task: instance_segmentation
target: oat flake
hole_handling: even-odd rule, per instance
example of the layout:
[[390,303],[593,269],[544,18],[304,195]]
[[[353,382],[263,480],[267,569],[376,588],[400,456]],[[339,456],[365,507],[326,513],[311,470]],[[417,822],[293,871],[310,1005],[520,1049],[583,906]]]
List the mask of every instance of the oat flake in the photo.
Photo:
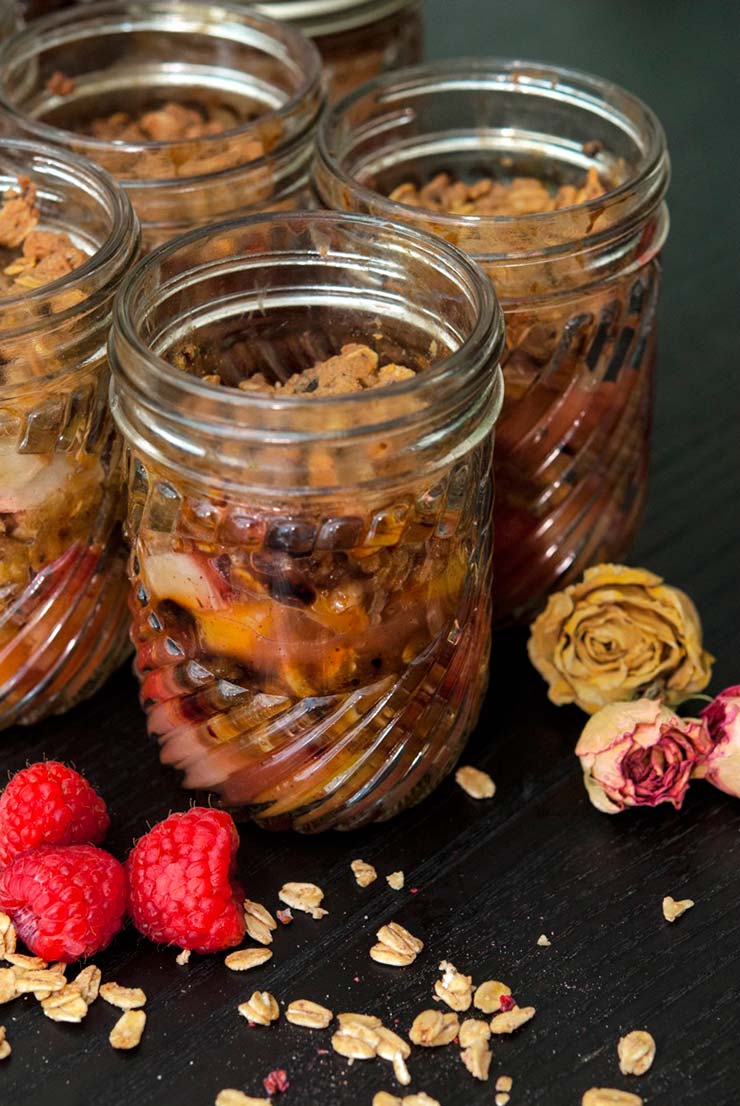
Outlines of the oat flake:
[[622,1074],[643,1075],[651,1066],[655,1057],[656,1047],[654,1039],[649,1032],[641,1030],[636,1030],[630,1032],[619,1040],[618,1047],[619,1066]]
[[478,800],[492,798],[495,794],[496,788],[494,782],[488,773],[470,766],[462,766],[455,772],[455,779],[459,786],[472,798]]

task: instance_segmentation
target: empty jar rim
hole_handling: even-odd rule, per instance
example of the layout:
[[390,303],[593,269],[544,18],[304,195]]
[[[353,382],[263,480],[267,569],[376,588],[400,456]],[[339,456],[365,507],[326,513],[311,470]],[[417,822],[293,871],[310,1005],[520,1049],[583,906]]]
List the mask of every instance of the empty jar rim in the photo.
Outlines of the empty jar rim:
[[[93,44],[96,36],[124,28],[128,34],[143,30],[192,32],[256,47],[280,62],[296,78],[296,86],[279,106],[268,108],[251,121],[211,134],[198,135],[198,149],[205,152],[226,142],[234,142],[277,127],[283,127],[277,146],[282,149],[302,137],[315,123],[324,100],[320,56],[315,46],[298,28],[277,22],[242,5],[221,0],[212,5],[192,0],[101,0],[93,3],[85,3],[45,16],[13,34],[0,47],[0,106],[22,131],[62,147],[70,147],[96,162],[113,151],[125,154],[164,152],[177,163],[180,149],[187,152],[194,140],[179,138],[147,141],[111,140],[56,126],[36,118],[20,105],[12,81],[23,78],[45,50],[77,42]],[[135,179],[136,188],[156,187],[165,178]],[[269,152],[260,157],[247,158],[249,165],[258,168],[270,160]],[[197,173],[186,178],[171,177],[176,181],[200,179]]]
[[[528,258],[573,249],[573,212],[597,215],[608,209],[613,213],[609,229],[578,236],[579,250],[615,233],[613,228],[641,221],[662,202],[669,182],[669,164],[664,131],[655,113],[637,97],[612,82],[579,70],[514,59],[455,58],[407,68],[382,75],[353,91],[328,110],[320,124],[313,180],[323,202],[334,205],[344,196],[347,207],[424,227],[453,241],[478,259]],[[401,167],[422,151],[445,167],[445,158],[458,151],[482,147],[486,128],[496,128],[494,96],[499,92],[520,97],[529,114],[538,99],[544,106],[556,104],[564,117],[577,111],[593,119],[595,127],[605,122],[633,149],[634,160],[625,176],[601,196],[570,207],[533,214],[486,215],[449,213],[418,208],[393,200],[367,183],[375,172]],[[420,111],[432,97],[445,97],[450,114],[451,93],[463,93],[486,121],[458,123],[449,117],[444,132],[414,134]],[[558,143],[558,134],[530,133],[531,142],[538,141],[546,153],[568,157],[586,169],[592,158],[575,143]],[[514,128],[509,124],[503,130],[506,142]],[[495,230],[497,250],[489,249]]]
[[419,4],[419,0],[256,0],[253,6],[256,10],[272,18],[294,23],[302,28],[308,35],[319,35],[339,33],[379,21],[404,9]]

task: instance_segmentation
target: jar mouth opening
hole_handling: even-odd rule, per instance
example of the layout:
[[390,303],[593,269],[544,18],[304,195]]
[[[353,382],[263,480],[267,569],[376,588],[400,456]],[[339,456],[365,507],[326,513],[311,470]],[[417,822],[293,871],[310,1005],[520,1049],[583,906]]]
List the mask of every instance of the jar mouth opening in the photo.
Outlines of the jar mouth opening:
[[[440,233],[469,232],[484,228],[553,228],[561,226],[577,212],[596,215],[630,197],[640,185],[650,192],[651,203],[656,205],[667,191],[668,175],[665,135],[657,116],[640,99],[616,85],[597,76],[574,69],[512,59],[457,58],[383,74],[350,93],[328,110],[319,129],[316,164],[374,212],[394,219],[432,221]],[[397,116],[389,122],[382,121],[372,133],[379,146],[374,163],[369,158],[360,171],[383,166],[395,156],[407,152],[401,147],[383,145],[383,133],[406,112],[410,123],[415,117],[414,103],[436,94],[453,91],[493,96],[502,92],[560,102],[566,107],[593,113],[594,119],[614,119],[640,152],[629,173],[595,199],[549,211],[526,214],[459,214],[407,205],[367,185],[348,160],[354,151],[343,150],[341,133],[355,110],[387,107],[391,112],[397,104]],[[440,155],[463,148],[454,144],[454,122],[437,148]],[[484,137],[479,130],[470,140],[480,144]],[[429,141],[429,149],[434,154],[436,135]],[[411,152],[425,149],[423,139]],[[556,139],[554,135],[537,135],[538,139]],[[575,157],[576,149],[562,151]],[[579,244],[593,240],[581,237]]]
[[[0,296],[0,313],[18,307],[28,307],[39,310],[62,294],[79,290],[84,292],[84,302],[89,305],[91,295],[86,291],[92,278],[105,273],[103,280],[105,288],[122,275],[137,251],[139,242],[138,223],[127,195],[105,171],[82,158],[60,149],[24,139],[3,139],[0,151],[0,188],[3,192],[27,174],[33,182],[40,186],[44,178],[81,187],[96,202],[111,222],[108,235],[80,266],[68,273],[35,289],[24,289],[16,295]],[[7,328],[0,323],[0,338],[5,340],[19,336],[38,327],[39,318],[19,326]],[[72,318],[80,312],[80,300],[65,308],[51,313],[50,319],[55,324]],[[76,228],[70,225],[57,228],[68,233]]]
[[[219,0],[216,5],[200,3],[196,0],[156,0],[151,4],[128,0],[99,0],[94,3],[48,15],[17,32],[0,45],[0,105],[30,133],[58,146],[73,147],[91,158],[104,154],[176,154],[177,150],[193,145],[193,139],[174,138],[139,142],[105,138],[53,125],[25,112],[15,101],[8,89],[8,76],[50,47],[57,47],[83,39],[88,40],[114,29],[114,20],[125,18],[128,33],[137,29],[158,30],[162,34],[169,30],[207,34],[218,40],[237,27],[243,32],[237,40],[257,47],[272,43],[278,52],[264,52],[302,77],[300,83],[277,107],[267,107],[251,120],[218,132],[198,135],[197,146],[205,152],[221,144],[258,135],[261,130],[306,117],[299,127],[286,128],[288,141],[305,131],[320,113],[323,103],[321,61],[316,46],[297,29],[225,0]],[[138,186],[158,183],[157,179],[125,178],[124,183],[134,183]],[[269,153],[242,163],[257,167],[271,158]],[[197,180],[201,174],[185,177],[159,178],[163,180]],[[173,27],[156,27],[157,19],[173,22]],[[96,22],[107,18],[108,22],[96,27]]]
[[[251,423],[250,412],[257,418],[270,412],[299,416],[310,412],[310,421],[315,421],[316,412],[340,412],[348,417],[352,429],[343,433],[365,433],[379,425],[362,419],[363,411],[376,403],[424,397],[429,404],[434,396],[470,375],[471,365],[497,364],[504,342],[503,316],[491,284],[472,259],[448,243],[403,224],[387,224],[370,216],[328,212],[284,212],[241,217],[197,229],[152,251],[125,276],[114,305],[114,321],[111,340],[111,359],[116,375],[116,343],[119,337],[132,355],[145,364],[147,374],[169,389],[174,389],[183,400],[214,401],[225,420],[231,414],[236,420]],[[164,284],[158,279],[162,266],[213,238],[274,227],[289,233],[293,228],[308,226],[317,250],[311,258],[313,281],[307,292],[319,304],[320,279],[314,270],[342,261],[342,251],[332,252],[329,235],[348,229],[360,233],[392,233],[405,252],[427,266],[437,265],[461,284],[474,318],[461,344],[409,379],[366,390],[324,395],[262,393],[215,385],[190,374],[168,361],[142,336],[142,326],[153,307],[152,295],[160,292],[163,300],[177,288],[177,279]],[[269,249],[259,256],[265,259],[264,273],[272,273]],[[188,270],[188,277],[198,271],[197,267]],[[276,253],[271,256],[278,260],[286,255]]]
[[252,5],[256,10],[274,19],[287,21],[301,27],[305,34],[318,36],[352,30],[380,20],[417,4],[419,0],[258,0]]

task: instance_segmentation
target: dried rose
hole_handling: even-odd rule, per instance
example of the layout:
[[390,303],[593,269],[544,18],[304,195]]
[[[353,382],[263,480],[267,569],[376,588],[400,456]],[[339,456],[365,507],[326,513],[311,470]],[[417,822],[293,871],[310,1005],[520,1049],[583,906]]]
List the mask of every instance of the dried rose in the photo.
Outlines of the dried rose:
[[549,697],[555,704],[575,703],[590,714],[609,703],[635,699],[648,692],[676,705],[708,685],[713,657],[702,648],[701,624],[693,603],[682,591],[664,584],[661,578],[644,569],[606,564],[587,569],[582,581],[550,596],[546,608],[532,624],[528,650],[533,664],[549,684]]
[[726,689],[718,695],[701,713],[708,730],[712,746],[710,753],[704,762],[697,766],[693,774],[695,778],[705,778],[720,789],[736,797],[740,797],[740,684]]
[[584,781],[592,804],[605,813],[615,813],[632,806],[654,806],[667,801],[680,810],[693,771],[705,760],[711,749],[711,742],[704,720],[680,718],[659,702],[651,699],[641,699],[634,702],[611,704],[603,708],[587,722],[576,747],[584,772]]

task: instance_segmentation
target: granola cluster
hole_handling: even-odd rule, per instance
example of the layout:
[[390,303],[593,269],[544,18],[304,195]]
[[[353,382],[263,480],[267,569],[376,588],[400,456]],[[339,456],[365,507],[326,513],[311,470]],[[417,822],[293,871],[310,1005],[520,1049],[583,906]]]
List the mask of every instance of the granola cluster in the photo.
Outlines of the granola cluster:
[[3,266],[0,281],[0,295],[9,296],[20,294],[24,291],[38,289],[69,274],[87,261],[88,255],[74,244],[66,232],[38,229],[40,217],[36,186],[27,178],[19,178],[17,191],[6,192],[0,211],[0,262]]
[[466,216],[520,216],[560,210],[581,204],[604,195],[607,189],[596,169],[591,166],[580,184],[562,184],[556,187],[548,187],[547,183],[537,177],[515,176],[500,181],[487,175],[470,184],[445,172],[439,173],[429,182],[420,186],[411,182],[404,182],[392,191],[389,198],[399,203],[428,210]]

